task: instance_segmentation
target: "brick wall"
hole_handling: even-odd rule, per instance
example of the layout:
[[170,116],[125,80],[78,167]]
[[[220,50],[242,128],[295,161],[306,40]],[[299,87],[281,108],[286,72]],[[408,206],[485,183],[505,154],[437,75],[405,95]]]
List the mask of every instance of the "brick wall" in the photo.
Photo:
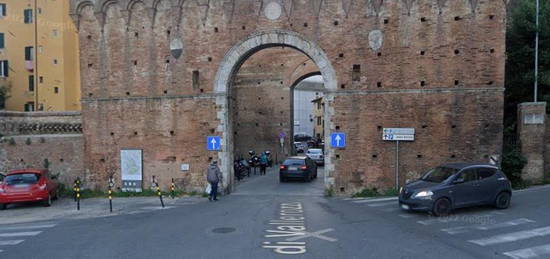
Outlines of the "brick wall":
[[52,174],[58,175],[58,180],[67,186],[72,186],[72,182],[78,177],[85,180],[86,176],[83,163],[84,149],[84,140],[81,133],[81,118],[79,112],[36,112],[32,113],[14,112],[0,112],[0,134],[3,136],[0,141],[0,172],[6,173],[10,170],[25,168],[48,168]]
[[[310,53],[327,58],[318,64],[326,72],[332,70],[337,89],[328,90],[327,115],[327,131],[344,131],[348,133],[349,145],[346,149],[329,151],[329,159],[334,162],[328,166],[334,180],[327,185],[348,194],[366,186],[389,187],[393,184],[393,145],[381,141],[380,127],[415,127],[418,131],[418,141],[403,144],[402,172],[412,175],[443,162],[474,161],[487,161],[489,155],[500,154],[502,143],[502,115],[505,51],[506,7],[504,1],[435,0],[379,1],[302,0],[296,1],[278,1],[281,15],[277,17],[277,10],[267,10],[267,1],[180,1],[172,0],[152,1],[94,1],[72,0],[74,16],[80,30],[84,132],[85,140],[85,168],[98,183],[105,181],[110,170],[118,174],[120,148],[143,148],[145,176],[160,175],[165,186],[173,176],[181,179],[185,188],[204,189],[204,170],[209,158],[226,159],[230,156],[205,150],[205,138],[209,135],[226,136],[235,132],[225,119],[227,111],[222,104],[229,98],[228,93],[215,91],[216,75],[228,69],[235,74],[238,66],[224,67],[231,58],[225,55],[234,47],[253,35],[264,32],[274,32],[278,35],[265,42],[281,42],[294,33],[305,40],[295,47],[309,50],[320,47]],[[170,55],[169,44],[178,38],[183,42],[183,53],[178,59]],[[237,61],[241,65],[251,54],[244,44]],[[191,163],[191,171],[181,173],[178,169],[181,162]],[[234,142],[223,142],[233,147]]]

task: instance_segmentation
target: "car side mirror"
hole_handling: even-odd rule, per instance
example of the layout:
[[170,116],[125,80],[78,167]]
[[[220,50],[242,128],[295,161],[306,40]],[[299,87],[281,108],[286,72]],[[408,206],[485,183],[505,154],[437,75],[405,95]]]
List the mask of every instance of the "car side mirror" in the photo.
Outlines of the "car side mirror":
[[460,184],[465,182],[466,181],[462,178],[458,178],[460,179],[455,179],[453,182],[453,184]]

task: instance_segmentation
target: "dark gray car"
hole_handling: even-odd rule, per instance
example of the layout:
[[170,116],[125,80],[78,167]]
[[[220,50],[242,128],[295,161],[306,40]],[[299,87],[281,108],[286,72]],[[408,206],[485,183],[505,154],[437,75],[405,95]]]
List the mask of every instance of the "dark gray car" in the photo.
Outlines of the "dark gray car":
[[471,206],[486,205],[493,205],[500,209],[504,209],[508,207],[510,203],[512,194],[510,181],[506,178],[505,174],[496,167],[492,165],[484,164],[477,164],[458,163],[454,164],[447,164],[430,170],[419,179],[413,182],[408,183],[400,190],[399,199],[399,204],[401,208],[405,210],[428,211],[437,216],[449,214],[454,209]]
[[280,182],[284,182],[288,179],[302,179],[305,181],[310,181],[317,177],[318,172],[317,167],[314,161],[310,158],[306,156],[294,156],[286,159],[280,167],[279,175],[280,177]]

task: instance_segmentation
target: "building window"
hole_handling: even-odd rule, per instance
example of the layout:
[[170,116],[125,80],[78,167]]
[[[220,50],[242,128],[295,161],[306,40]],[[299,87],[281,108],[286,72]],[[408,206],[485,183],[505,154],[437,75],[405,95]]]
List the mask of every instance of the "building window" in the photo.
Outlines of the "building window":
[[34,90],[34,77],[35,76],[31,75],[29,77],[29,86],[28,90],[31,92],[35,91]]
[[2,3],[0,3],[0,18],[5,17],[6,15],[6,4]]
[[57,65],[58,64],[58,60],[56,58],[55,60],[54,58],[53,63]]
[[34,60],[33,55],[34,57],[33,49],[35,49],[31,46],[29,47],[25,47],[25,61],[30,61]]
[[54,87],[54,93],[57,94],[59,93],[59,88],[58,87]]
[[33,23],[33,14],[32,9],[25,9],[24,12],[24,22],[25,24],[29,24]]
[[43,83],[44,79],[43,81],[43,76],[40,76],[39,79],[39,83]]
[[0,63],[0,77],[8,77],[9,67],[8,61],[6,60],[1,60]]
[[0,33],[0,49],[3,49],[5,47],[4,38],[4,33]]
[[24,105],[24,110],[25,112],[29,112],[34,111],[34,102],[29,102]]
[[321,117],[317,117],[317,125],[319,125],[319,127],[322,123],[322,118]]

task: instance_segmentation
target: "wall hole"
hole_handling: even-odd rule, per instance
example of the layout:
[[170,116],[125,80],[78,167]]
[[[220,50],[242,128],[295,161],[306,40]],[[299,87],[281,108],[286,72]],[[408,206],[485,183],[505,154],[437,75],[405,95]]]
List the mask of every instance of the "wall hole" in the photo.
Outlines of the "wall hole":
[[194,70],[192,73],[192,83],[193,89],[195,89],[199,88],[199,80],[200,74],[198,70]]
[[174,136],[175,132],[174,131],[170,131],[170,135],[173,136]]
[[211,130],[210,128],[210,133],[213,134],[215,133],[215,129],[213,127]]
[[377,158],[377,156],[378,155],[374,154],[373,153],[372,158]]
[[454,85],[459,85],[459,80],[455,80],[454,83]]
[[171,62],[170,61],[168,58],[166,61],[167,64]]
[[452,129],[456,128],[456,125],[452,125],[451,128],[454,128]]
[[425,51],[423,49],[421,52],[420,50],[420,55],[425,55]]
[[422,125],[423,130],[424,129],[428,127],[427,125]]
[[422,158],[424,156],[420,154],[419,155],[418,153],[417,158]]
[[62,163],[64,162],[64,159],[62,158],[58,160]]
[[340,58],[343,58],[344,56],[343,52],[342,54],[341,52],[339,55]]
[[425,81],[421,81],[420,84],[421,86],[425,86],[426,85]]
[[114,136],[114,133],[112,132],[109,134],[112,136]]
[[106,159],[102,158],[101,157],[100,162],[104,163],[106,161],[104,160]]
[[382,56],[382,54],[383,53],[379,52],[377,54],[378,57]]
[[242,30],[246,30],[246,26],[242,26]]
[[217,26],[216,28],[215,26],[214,31],[216,33],[219,31]]
[[383,23],[386,24],[390,23],[389,22],[389,18],[384,18],[384,19]]
[[495,16],[493,15],[489,15],[489,19],[492,20],[493,20]]
[[340,187],[340,192],[344,192],[345,190],[345,188],[344,187]]
[[335,157],[338,159],[340,158],[340,155],[338,154],[337,153]]
[[139,37],[139,33],[137,32],[135,32],[134,35],[137,39]]
[[92,97],[93,95],[93,93],[88,93],[88,97]]
[[382,87],[382,83],[381,82],[377,82],[377,86],[378,88]]
[[380,132],[382,130],[382,126],[378,125],[377,128]]
[[304,27],[308,27],[308,23],[304,23],[303,25]]
[[336,130],[340,130],[340,126],[336,126],[336,128],[335,126]]
[[456,55],[460,54],[460,50],[456,49],[454,51],[455,56]]
[[212,57],[208,57],[207,59],[210,63],[212,61]]
[[91,63],[89,63],[88,66],[90,68],[94,65]]
[[493,81],[489,81],[488,83],[487,81],[487,85],[493,85]]
[[495,51],[496,50],[492,48],[491,50],[490,48],[490,53],[494,53]]
[[87,39],[91,40],[93,38],[91,37],[93,36],[89,35],[88,34]]
[[341,87],[340,85],[341,89],[345,89],[346,85],[345,84],[341,84]]
[[163,91],[165,95],[166,94],[169,92],[166,90]]
[[360,81],[361,71],[361,66],[358,64],[354,64],[352,70],[352,81]]
[[456,21],[460,21],[462,18],[459,16],[455,16],[454,19]]
[[126,95],[129,96],[130,94],[130,92],[126,92]]
[[339,24],[339,22],[337,21],[335,21],[333,22],[334,26],[338,26]]
[[452,154],[454,155],[451,155],[451,158],[456,158],[456,155]]
[[204,93],[204,89],[201,88],[200,91],[200,93]]
[[139,61],[135,60],[133,62],[134,66],[137,66],[138,62]]
[[258,127],[259,125],[259,123],[255,123],[255,126]]
[[136,132],[135,130],[134,135],[136,135],[137,137],[138,133],[137,130]]
[[171,32],[170,30],[167,30],[166,33],[168,36],[172,33]]
[[425,17],[421,17],[420,21],[422,22],[426,22],[426,18]]

